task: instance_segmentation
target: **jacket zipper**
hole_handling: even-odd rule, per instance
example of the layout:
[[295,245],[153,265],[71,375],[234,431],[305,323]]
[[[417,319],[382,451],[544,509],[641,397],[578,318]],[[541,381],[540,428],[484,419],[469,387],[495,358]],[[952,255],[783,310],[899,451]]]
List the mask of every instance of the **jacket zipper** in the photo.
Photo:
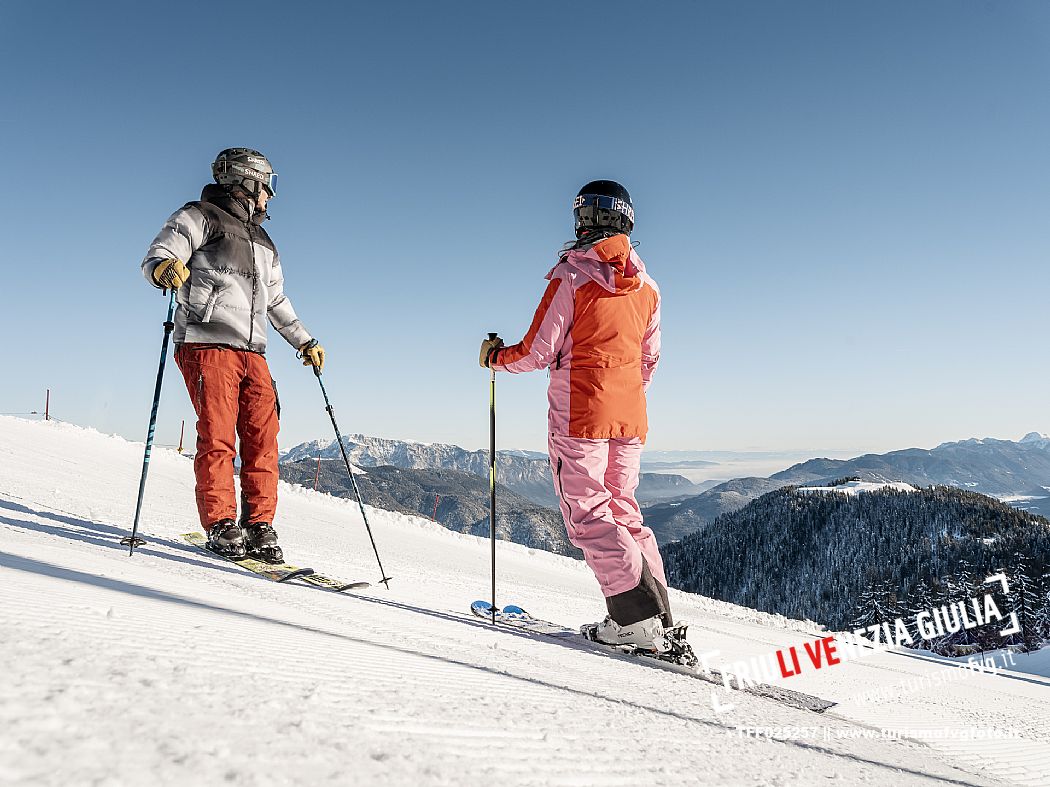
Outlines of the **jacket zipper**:
[[248,340],[248,348],[250,351],[253,347],[255,314],[257,283],[257,266],[256,255],[254,245],[254,238],[251,226],[251,215],[246,223],[246,227],[248,234],[252,257],[252,294],[250,312],[250,328]]

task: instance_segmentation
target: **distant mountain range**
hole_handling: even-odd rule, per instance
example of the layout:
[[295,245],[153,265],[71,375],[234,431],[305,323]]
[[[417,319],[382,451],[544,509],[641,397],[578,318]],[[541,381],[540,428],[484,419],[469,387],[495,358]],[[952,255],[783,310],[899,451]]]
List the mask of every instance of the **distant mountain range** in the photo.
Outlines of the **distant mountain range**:
[[718,485],[698,495],[646,506],[646,523],[655,530],[662,544],[677,539],[706,526],[721,514],[737,510],[766,493],[785,486],[818,483],[846,477],[869,481],[901,481],[917,486],[945,485],[978,492],[1002,499],[1016,508],[1037,514],[1050,515],[1050,438],[1033,431],[1020,440],[972,439],[942,444],[932,449],[911,448],[883,454],[869,454],[847,460],[811,459],[765,478],[742,478]]
[[1050,439],[1033,432],[1018,441],[990,439],[972,439],[942,444],[931,450],[915,448],[900,450],[881,455],[870,454],[847,460],[816,459],[798,464],[769,477],[787,484],[804,483],[835,476],[857,476],[865,480],[899,480],[922,486],[938,484],[958,487],[997,497],[1023,495],[1050,496]]
[[[357,434],[343,437],[350,461],[362,468],[388,465],[404,469],[440,469],[455,470],[488,479],[489,459],[487,450],[469,451],[458,446],[436,443],[421,443],[372,437]],[[497,481],[533,503],[555,510],[559,507],[546,455],[526,451],[497,451]],[[638,493],[639,501],[649,502],[697,494],[703,489],[682,476],[665,473],[642,473]],[[339,447],[334,439],[301,443],[282,454],[281,462],[294,462],[306,459],[341,459]]]
[[662,544],[678,540],[705,527],[720,515],[740,509],[762,495],[785,486],[783,482],[763,478],[749,477],[729,481],[713,487],[699,494],[674,501],[655,503],[644,507],[645,523],[655,532],[658,542]]
[[[487,480],[463,471],[440,469],[408,469],[389,466],[365,468],[355,476],[365,502],[379,508],[432,518],[447,528],[459,532],[487,536],[489,532],[489,489]],[[583,556],[569,543],[560,513],[531,502],[501,485],[497,487],[497,537],[559,554],[577,557]],[[316,474],[318,490],[340,497],[352,497],[352,485],[342,460],[323,459],[319,469],[316,458],[280,463],[281,479],[313,489]]]
[[[819,458],[796,464],[769,477],[742,477],[705,489],[676,474],[643,472],[638,494],[647,522],[663,545],[705,528],[721,515],[737,511],[764,494],[795,484],[824,485],[844,477],[869,481],[903,481],[917,487],[946,485],[991,495],[1029,513],[1050,515],[1050,437],[1034,432],[1019,440],[974,439],[945,443],[932,449],[911,448],[883,454],[869,454],[846,460]],[[487,532],[488,453],[445,444],[431,444],[354,435],[343,438],[352,463],[366,470],[386,467],[368,481],[383,484],[367,494],[368,501],[386,508],[432,516],[434,495],[449,499],[443,524],[464,532]],[[496,475],[501,486],[500,507],[514,540],[565,554],[573,552],[563,533],[547,460],[542,454],[526,451],[498,451]],[[342,459],[334,439],[299,444],[282,455],[282,465],[310,464],[281,472],[311,486],[317,459]],[[344,468],[329,473],[332,493],[344,494],[346,481]],[[395,473],[391,469],[452,472],[447,474]],[[676,464],[705,461],[685,455]],[[660,460],[678,458],[656,453]]]

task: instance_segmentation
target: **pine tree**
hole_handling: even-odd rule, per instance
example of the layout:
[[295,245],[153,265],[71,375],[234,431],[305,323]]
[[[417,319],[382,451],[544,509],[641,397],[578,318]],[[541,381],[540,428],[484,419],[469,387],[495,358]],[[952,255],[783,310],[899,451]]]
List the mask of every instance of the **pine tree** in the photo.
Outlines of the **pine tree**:
[[1043,640],[1050,639],[1050,566],[1048,566],[1041,575],[1037,590],[1039,603],[1038,608],[1035,613],[1038,629]]
[[1007,596],[1007,610],[1016,613],[1021,631],[1010,638],[1011,644],[1019,645],[1022,652],[1029,652],[1039,649],[1042,639],[1042,634],[1038,617],[1041,605],[1037,585],[1028,572],[1028,558],[1019,552],[1014,554],[1014,563],[1009,578],[1010,590]]
[[849,630],[864,629],[881,622],[878,615],[878,606],[876,601],[877,591],[875,585],[871,584],[860,593],[848,626]]
[[908,616],[911,622],[909,628],[915,640],[913,647],[917,649],[931,649],[932,643],[922,637],[915,620],[916,615],[930,609],[934,604],[934,599],[936,591],[932,585],[923,580],[915,589],[910,599]]

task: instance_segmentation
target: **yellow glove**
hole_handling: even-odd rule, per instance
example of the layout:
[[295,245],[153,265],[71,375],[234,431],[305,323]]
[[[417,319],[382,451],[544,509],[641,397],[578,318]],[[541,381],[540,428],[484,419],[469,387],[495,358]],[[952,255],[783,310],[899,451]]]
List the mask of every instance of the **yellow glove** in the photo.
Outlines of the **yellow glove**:
[[313,366],[318,372],[322,371],[325,359],[325,352],[322,346],[319,345],[315,338],[300,347],[299,354],[303,361],[303,366]]
[[490,357],[495,351],[504,346],[503,340],[498,337],[486,339],[482,341],[479,358],[480,367],[489,368]]
[[190,271],[180,259],[170,258],[159,263],[151,275],[157,287],[168,289],[180,289],[190,277]]

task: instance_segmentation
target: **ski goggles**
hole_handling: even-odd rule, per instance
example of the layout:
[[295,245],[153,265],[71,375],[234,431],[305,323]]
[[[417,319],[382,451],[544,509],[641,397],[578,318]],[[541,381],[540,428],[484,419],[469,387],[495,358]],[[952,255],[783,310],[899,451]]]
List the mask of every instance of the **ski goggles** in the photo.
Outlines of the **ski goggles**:
[[232,172],[259,183],[266,190],[270,197],[276,196],[278,173],[267,173],[253,167],[247,166],[241,163],[223,160],[213,165],[213,174],[217,175]]
[[629,203],[619,198],[601,195],[584,194],[576,197],[573,204],[574,211],[587,207],[615,211],[620,213],[627,217],[633,225],[634,219],[634,213],[633,206]]

